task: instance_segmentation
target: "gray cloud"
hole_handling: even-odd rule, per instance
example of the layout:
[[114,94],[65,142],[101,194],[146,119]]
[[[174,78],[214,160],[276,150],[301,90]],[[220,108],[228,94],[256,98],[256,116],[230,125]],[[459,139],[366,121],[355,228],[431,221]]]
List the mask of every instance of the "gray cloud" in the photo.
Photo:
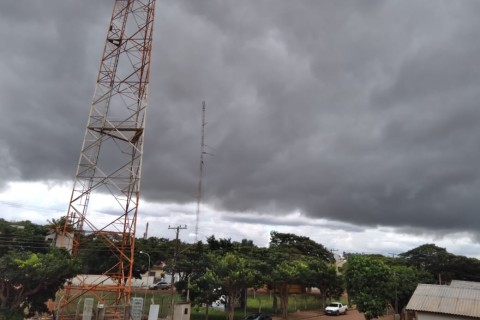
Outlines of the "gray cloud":
[[[418,227],[433,231],[477,230],[480,224],[476,208],[480,197],[478,160],[480,156],[479,101],[480,68],[477,62],[480,46],[477,39],[479,3],[475,1],[303,1],[232,1],[158,0],[142,186],[142,195],[150,201],[186,203],[195,202],[200,148],[201,102],[207,102],[206,142],[210,147],[205,167],[204,202],[226,212],[255,212],[280,215],[296,210],[309,217],[331,219],[366,226]],[[28,2],[32,7],[14,2],[0,4],[0,37],[6,45],[0,50],[0,149],[2,182],[21,180],[71,179],[75,170],[112,2],[79,1]]]

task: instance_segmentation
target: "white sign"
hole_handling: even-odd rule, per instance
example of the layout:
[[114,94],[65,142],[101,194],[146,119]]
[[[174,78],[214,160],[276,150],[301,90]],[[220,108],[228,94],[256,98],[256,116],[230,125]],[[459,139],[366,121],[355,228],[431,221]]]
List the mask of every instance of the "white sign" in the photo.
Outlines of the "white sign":
[[148,320],[158,320],[159,310],[160,312],[160,305],[155,304],[151,304],[150,307],[148,318]]
[[94,300],[93,298],[85,298],[83,310],[83,313],[82,320],[91,320],[92,318],[92,312],[93,308]]
[[132,298],[131,299],[131,307],[132,305],[131,314],[133,320],[141,320],[142,316],[143,306],[143,298],[139,297],[134,297]]

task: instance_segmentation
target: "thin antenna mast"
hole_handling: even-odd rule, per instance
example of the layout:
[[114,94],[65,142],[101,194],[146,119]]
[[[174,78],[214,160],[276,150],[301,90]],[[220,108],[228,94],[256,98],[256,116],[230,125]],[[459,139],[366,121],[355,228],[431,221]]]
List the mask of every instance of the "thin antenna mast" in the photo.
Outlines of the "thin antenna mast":
[[149,222],[147,222],[146,225],[146,227],[143,239],[146,240],[148,239],[148,234]]
[[202,115],[201,138],[201,151],[200,155],[199,176],[198,188],[197,201],[196,217],[195,234],[195,242],[199,241],[198,240],[199,217],[200,215],[200,207],[202,195],[202,182],[203,174],[204,156],[205,152],[204,150],[205,146],[204,139],[204,133],[206,124],[205,119],[205,109],[206,111],[205,101],[203,101],[202,106]]

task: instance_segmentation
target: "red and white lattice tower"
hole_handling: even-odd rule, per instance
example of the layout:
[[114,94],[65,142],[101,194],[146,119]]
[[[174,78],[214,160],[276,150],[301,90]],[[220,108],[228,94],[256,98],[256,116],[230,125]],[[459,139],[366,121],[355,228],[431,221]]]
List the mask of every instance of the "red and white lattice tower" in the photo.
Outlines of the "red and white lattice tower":
[[[135,242],[136,223],[138,210],[146,115],[155,7],[155,0],[115,0],[88,120],[64,228],[61,245],[75,255],[79,254],[87,241],[101,239],[106,249],[106,257],[112,262],[97,279],[73,283],[67,286],[59,310],[60,319],[68,319],[69,305],[83,295],[92,294],[102,303],[129,306]],[[99,204],[110,212],[106,216],[89,209],[89,204]]]

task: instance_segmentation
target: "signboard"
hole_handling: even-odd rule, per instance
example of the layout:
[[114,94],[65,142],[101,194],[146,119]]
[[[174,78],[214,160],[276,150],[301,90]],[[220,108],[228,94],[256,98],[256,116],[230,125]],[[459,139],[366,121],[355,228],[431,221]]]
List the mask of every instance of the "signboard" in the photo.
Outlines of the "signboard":
[[158,320],[159,310],[160,310],[160,306],[155,304],[151,304],[153,305],[150,305],[149,315],[148,316],[148,320]]
[[131,315],[133,319],[134,320],[141,320],[142,316],[143,306],[143,298],[139,297],[133,297],[135,298],[131,298]]
[[92,320],[93,310],[94,299],[92,298],[85,298],[83,310],[83,313],[82,320]]

